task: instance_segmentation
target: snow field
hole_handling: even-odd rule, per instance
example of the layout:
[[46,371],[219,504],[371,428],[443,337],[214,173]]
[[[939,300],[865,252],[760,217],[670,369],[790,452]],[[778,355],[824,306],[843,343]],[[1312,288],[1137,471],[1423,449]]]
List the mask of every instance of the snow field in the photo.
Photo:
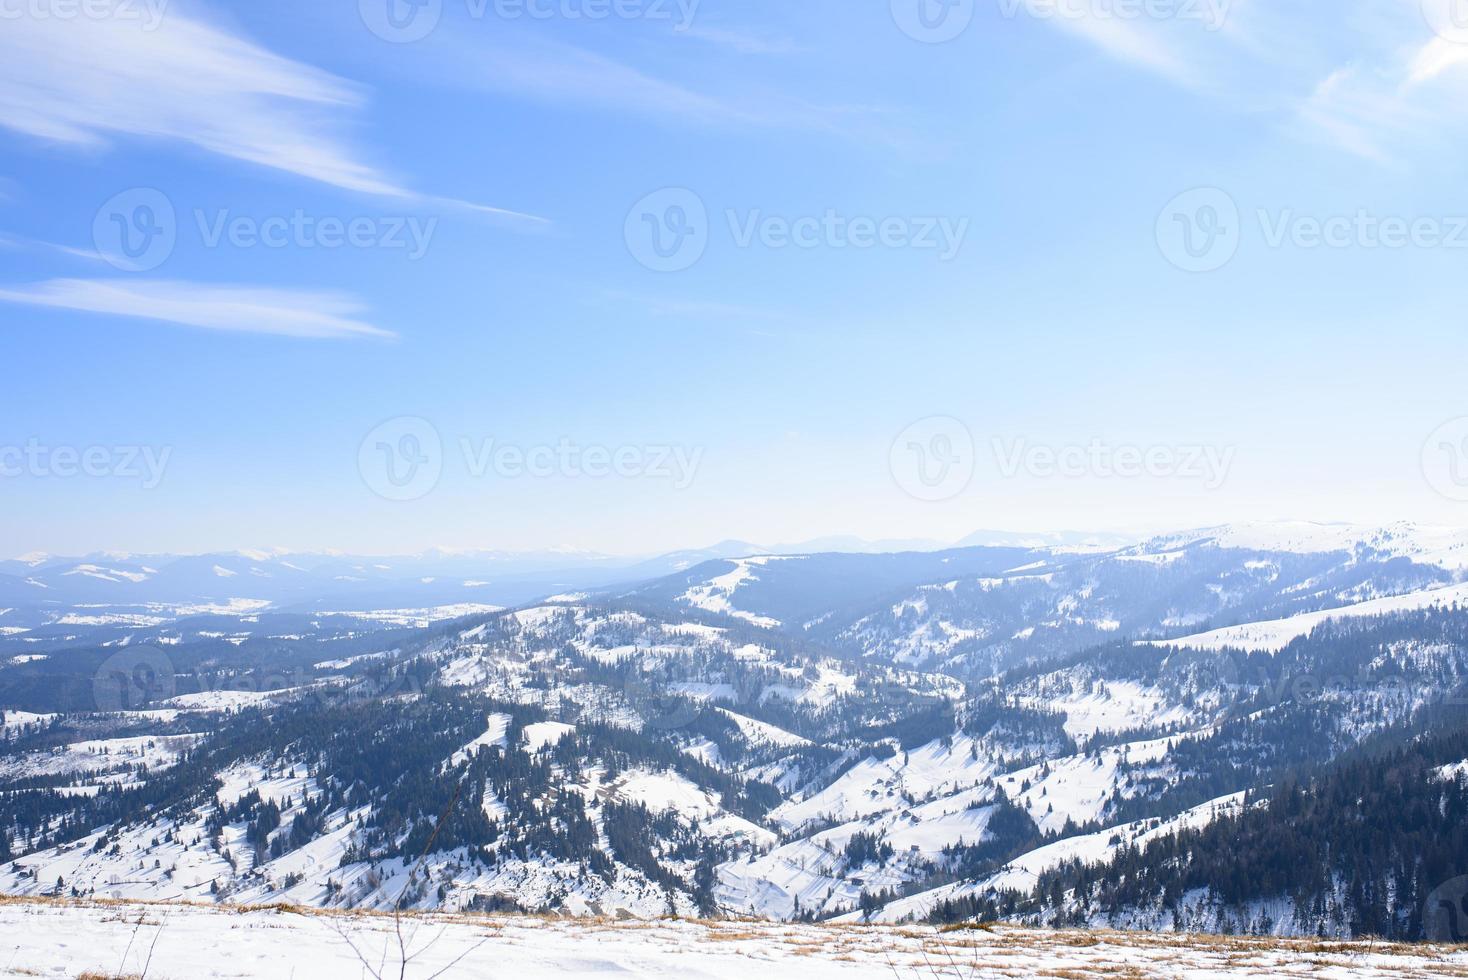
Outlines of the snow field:
[[[156,978],[259,978],[388,976],[414,979],[507,976],[535,980],[608,974],[683,980],[745,980],[754,975],[798,975],[804,980],[835,978],[953,978],[1019,976],[1123,976],[1139,980],[1205,980],[1261,976],[1342,980],[1462,975],[1468,968],[1468,950],[1308,941],[1041,931],[1007,927],[944,933],[928,927],[843,927],[673,920],[630,922],[487,916],[303,914],[287,907],[235,911],[188,906],[11,901],[0,906],[0,924],[11,945],[0,978],[72,978],[87,970],[106,976],[134,973]],[[407,956],[398,953],[400,927]]]

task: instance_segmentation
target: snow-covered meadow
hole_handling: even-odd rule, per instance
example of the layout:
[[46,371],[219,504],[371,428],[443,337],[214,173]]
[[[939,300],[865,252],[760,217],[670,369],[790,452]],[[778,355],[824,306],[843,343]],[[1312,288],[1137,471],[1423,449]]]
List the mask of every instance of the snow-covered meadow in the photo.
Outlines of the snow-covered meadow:
[[232,909],[179,905],[12,900],[0,900],[0,934],[5,935],[0,977],[139,977],[175,980],[186,978],[396,978],[515,977],[524,980],[607,974],[705,980],[745,980],[752,975],[851,978],[1119,977],[1182,980],[1264,976],[1320,980],[1390,978],[1468,977],[1468,948],[1225,937],[1191,937],[1103,932],[1050,932],[1008,927],[943,931],[930,927],[818,926],[729,921],[572,919],[516,917],[310,913],[287,907]]

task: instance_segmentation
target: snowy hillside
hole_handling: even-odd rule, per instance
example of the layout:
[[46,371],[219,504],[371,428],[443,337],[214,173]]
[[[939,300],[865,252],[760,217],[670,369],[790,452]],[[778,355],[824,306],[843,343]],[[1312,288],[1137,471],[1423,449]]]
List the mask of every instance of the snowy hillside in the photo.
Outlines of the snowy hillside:
[[[723,558],[618,594],[574,594],[418,626],[388,608],[359,611],[349,635],[141,637],[123,646],[80,647],[0,669],[0,892],[29,896],[242,904],[283,902],[326,909],[523,911],[596,916],[726,915],[799,921],[1026,919],[1070,913],[1063,897],[1033,890],[1077,865],[1100,869],[1142,847],[1229,817],[1243,798],[1442,720],[1468,689],[1468,595],[1445,568],[1334,550],[1335,538],[1246,538],[1218,532],[1115,551],[978,548],[956,552]],[[1165,918],[1154,908],[1130,922],[1163,929],[1175,922],[1263,923],[1266,919]],[[1292,932],[1314,931],[1305,913],[1286,919]]]
[[1146,543],[1142,548],[1149,554],[1203,545],[1224,549],[1302,554],[1345,553],[1403,558],[1419,563],[1457,571],[1468,569],[1468,529],[1422,525],[1405,522],[1381,527],[1303,522],[1282,522],[1229,525],[1159,537]]
[[982,880],[953,884],[894,901],[883,908],[872,920],[883,922],[923,921],[941,904],[975,896],[996,897],[1006,891],[1025,892],[1035,888],[1042,873],[1071,861],[1099,864],[1114,856],[1124,847],[1136,848],[1184,829],[1203,826],[1242,805],[1242,794],[1233,794],[1196,807],[1170,820],[1150,820],[1121,825],[1103,831],[1071,837],[1030,851],[1008,862],[999,870]]
[[1216,650],[1231,649],[1276,653],[1296,639],[1307,635],[1324,622],[1387,615],[1393,613],[1459,605],[1468,602],[1468,583],[1442,588],[1365,601],[1348,606],[1301,614],[1283,619],[1264,622],[1242,624],[1169,640],[1144,641],[1155,645],[1178,649]]
[[1013,667],[1065,656],[1121,637],[1172,636],[1188,628],[1262,620],[1453,585],[1468,567],[1468,532],[1408,525],[1374,528],[1299,523],[1240,525],[1170,535],[1116,549],[1103,550],[1056,546],[979,546],[920,555],[799,556],[799,560],[764,557],[709,563],[637,592],[725,613],[829,645],[847,655],[977,679]]
[[[711,614],[705,619],[561,601],[515,610],[388,655],[326,662],[314,683],[264,696],[248,692],[174,696],[161,708],[97,716],[10,714],[12,745],[0,773],[28,793],[0,880],[4,891],[129,899],[292,903],[330,907],[502,907],[648,916],[716,911],[778,918],[929,915],[945,901],[1027,887],[1057,859],[1105,860],[1121,845],[1219,813],[1219,803],[1189,809],[1188,797],[1227,774],[1233,795],[1267,777],[1270,763],[1257,753],[1297,718],[1293,701],[1273,705],[1263,726],[1249,692],[1274,686],[1220,682],[1218,673],[1198,675],[1191,653],[1156,646],[1147,661],[1120,643],[1077,664],[1012,676],[995,690],[968,690],[951,678],[851,663],[796,650],[755,624]],[[1309,744],[1321,760],[1413,707],[1339,695],[1342,735]],[[423,827],[462,807],[472,807],[411,875]],[[205,795],[150,816],[133,803],[211,783]],[[95,829],[79,834],[33,815],[35,807]],[[372,771],[376,784],[345,785],[343,771]],[[365,690],[361,705],[335,697],[345,683]],[[1243,728],[1226,723],[1231,710],[1255,712]],[[1238,752],[1264,760],[1240,775]],[[405,778],[423,784],[405,795],[392,782]],[[334,729],[314,736],[324,711]],[[406,806],[417,818],[388,817]]]

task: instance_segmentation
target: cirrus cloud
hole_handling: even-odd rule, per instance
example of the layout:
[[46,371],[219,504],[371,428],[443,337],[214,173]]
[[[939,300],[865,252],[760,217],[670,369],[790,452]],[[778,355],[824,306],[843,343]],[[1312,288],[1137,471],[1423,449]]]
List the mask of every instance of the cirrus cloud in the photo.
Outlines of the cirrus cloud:
[[184,142],[211,153],[298,176],[353,192],[453,206],[491,215],[544,223],[534,215],[413,191],[362,158],[342,135],[343,122],[365,105],[366,89],[322,70],[280,56],[248,40],[172,10],[154,22],[126,16],[129,5],[111,0],[112,16],[6,16],[0,35],[0,126],[40,139],[85,147],[104,146],[117,136]]
[[357,319],[366,309],[363,303],[351,295],[334,292],[228,285],[212,285],[173,280],[124,279],[56,279],[17,287],[0,287],[0,302],[143,319],[208,330],[264,334],[312,339],[392,338],[397,335]]

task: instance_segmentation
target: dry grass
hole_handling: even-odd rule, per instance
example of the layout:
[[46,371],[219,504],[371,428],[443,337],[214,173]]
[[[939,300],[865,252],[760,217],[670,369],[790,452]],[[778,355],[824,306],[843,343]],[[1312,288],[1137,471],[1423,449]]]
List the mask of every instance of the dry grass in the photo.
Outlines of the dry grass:
[[[745,917],[713,920],[672,917],[642,920],[598,916],[576,919],[577,931],[633,934],[666,932],[679,943],[762,944],[796,955],[851,963],[864,956],[877,963],[896,957],[911,977],[1050,977],[1059,980],[1144,980],[1173,976],[1198,965],[1247,975],[1304,978],[1329,970],[1352,974],[1362,957],[1373,957],[1377,972],[1410,980],[1433,977],[1468,979],[1468,963],[1451,961],[1468,952],[1468,945],[1416,945],[1368,939],[1348,941],[1159,933],[1132,933],[1109,930],[1045,930],[990,923],[964,923],[940,927],[876,925],[811,925],[768,922]],[[406,912],[310,908],[292,904],[236,905],[126,901],[92,898],[0,896],[0,906],[60,907],[99,910],[105,920],[161,926],[168,908],[194,908],[217,914],[290,916],[321,920],[337,929],[349,921],[370,929],[391,929],[397,921],[486,927],[488,932],[518,942],[525,929],[544,923],[565,923],[569,916],[498,913]],[[135,980],[90,972],[77,980]]]

